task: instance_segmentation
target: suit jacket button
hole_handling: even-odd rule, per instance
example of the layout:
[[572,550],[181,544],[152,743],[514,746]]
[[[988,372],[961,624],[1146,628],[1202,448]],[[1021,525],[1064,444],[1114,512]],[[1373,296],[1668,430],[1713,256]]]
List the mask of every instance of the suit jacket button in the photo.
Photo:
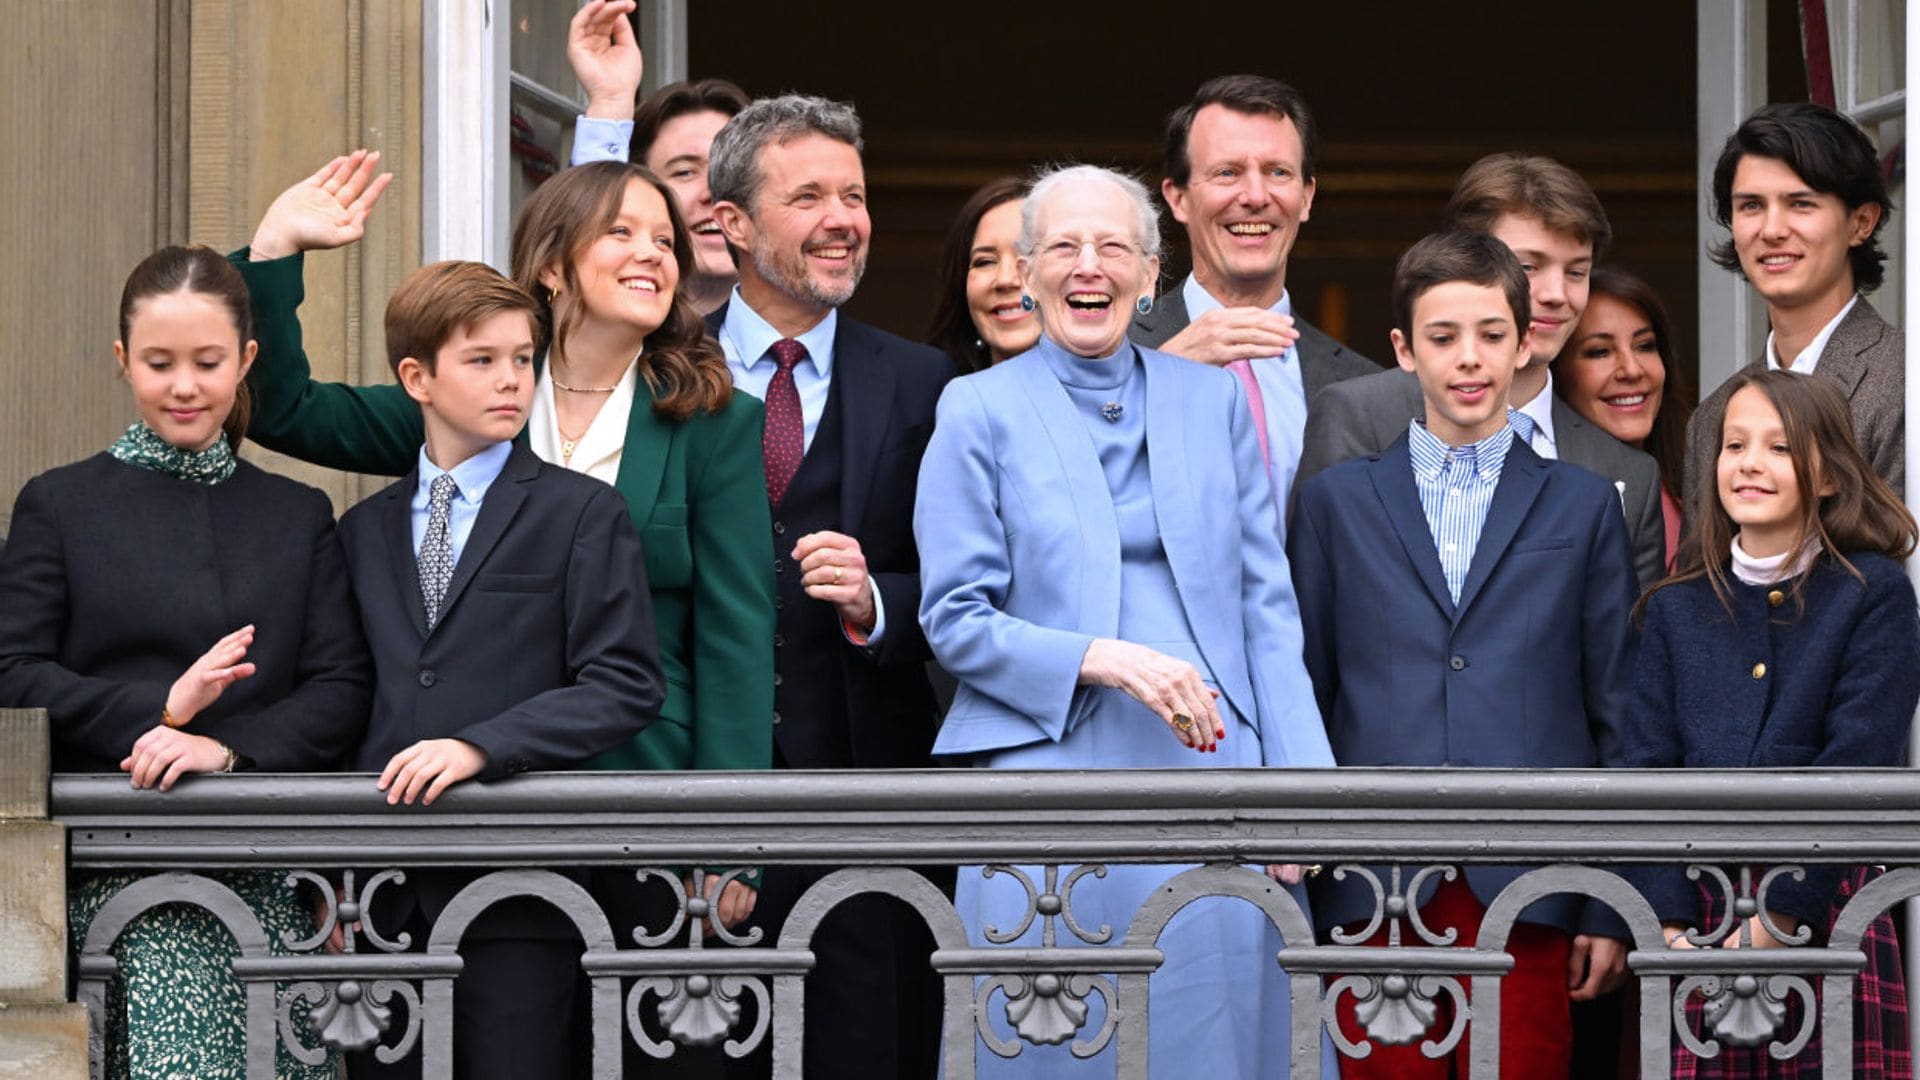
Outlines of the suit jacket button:
[[773,564],[775,573],[778,574],[783,573],[784,569],[784,561],[776,559]]
[[429,688],[435,685],[437,678],[436,673],[430,669],[425,669],[419,672],[418,679],[419,685],[425,688]]
[[773,639],[773,643],[775,647],[780,647],[784,645],[784,639],[782,634],[776,634]]
[[1775,589],[1768,592],[1767,597],[1768,604],[1773,607],[1778,607],[1782,605],[1785,599],[1785,595],[1783,591]]
[[1455,655],[1450,657],[1448,663],[1450,668],[1455,671],[1459,671],[1465,669],[1468,665],[1467,659],[1461,655]]
[[784,534],[785,530],[784,522],[780,521],[775,521],[773,524],[773,530],[776,535]]
[[1767,667],[1765,662],[1755,664],[1751,670],[1751,677],[1757,680],[1761,679],[1767,674]]
[[781,714],[776,710],[772,715],[772,723],[775,725],[779,725],[782,721]]
[[783,684],[783,678],[780,673],[776,672],[773,678],[773,684],[777,687]]

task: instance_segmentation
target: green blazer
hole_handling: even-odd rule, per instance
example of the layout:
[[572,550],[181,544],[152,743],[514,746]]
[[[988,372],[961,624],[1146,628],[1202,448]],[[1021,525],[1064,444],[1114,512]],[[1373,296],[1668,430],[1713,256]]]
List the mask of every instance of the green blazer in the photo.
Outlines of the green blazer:
[[[771,519],[761,455],[764,406],[750,395],[735,393],[724,410],[675,423],[656,414],[645,379],[638,382],[616,484],[641,535],[667,691],[660,718],[626,746],[594,759],[594,768],[653,770],[771,768],[775,617]],[[265,447],[322,466],[371,474],[401,476],[414,467],[425,435],[419,407],[395,384],[363,386],[313,381],[296,312],[304,297],[302,256],[251,263],[245,248],[230,257],[249,285],[259,351],[248,380],[253,409],[248,436]]]

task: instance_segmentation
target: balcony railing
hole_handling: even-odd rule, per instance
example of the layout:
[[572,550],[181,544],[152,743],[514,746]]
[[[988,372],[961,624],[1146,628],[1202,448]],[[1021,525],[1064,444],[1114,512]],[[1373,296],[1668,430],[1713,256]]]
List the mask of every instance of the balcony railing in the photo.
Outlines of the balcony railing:
[[[1920,891],[1920,774],[1902,771],[1657,772],[1336,769],[1013,773],[976,770],[840,773],[548,774],[453,790],[432,808],[387,807],[364,775],[194,777],[166,795],[130,790],[121,777],[55,776],[51,814],[67,827],[73,868],[145,871],[98,914],[80,950],[78,997],[92,1008],[97,1039],[114,938],[138,913],[160,903],[196,903],[224,922],[241,947],[233,969],[247,987],[249,1077],[271,1076],[275,1040],[310,1058],[325,1044],[421,1054],[426,1077],[451,1075],[451,998],[462,931],[487,904],[514,895],[544,897],[580,928],[591,995],[594,1075],[619,1076],[622,1040],[635,1039],[656,1058],[715,1042],[742,1054],[770,1038],[777,1077],[800,1076],[803,992],[812,930],[839,901],[870,891],[900,898],[927,921],[945,997],[943,1068],[951,1080],[973,1077],[976,1055],[1020,1054],[1023,1042],[1072,1042],[1076,1054],[1115,1045],[1118,1077],[1148,1077],[1147,980],[1161,961],[1158,933],[1181,907],[1200,896],[1236,896],[1268,914],[1288,942],[1279,959],[1291,978],[1293,1076],[1317,1076],[1322,1031],[1342,993],[1365,1000],[1369,1042],[1420,1041],[1428,1054],[1448,1053],[1470,1027],[1473,1078],[1498,1077],[1499,980],[1512,963],[1503,948],[1516,914],[1538,897],[1570,892],[1606,901],[1631,928],[1643,1076],[1666,1077],[1675,1040],[1700,1054],[1731,1044],[1794,1054],[1821,1025],[1825,1077],[1851,1076],[1852,978],[1864,962],[1858,942],[1873,916]],[[1826,943],[1774,950],[1669,949],[1649,905],[1615,871],[1630,863],[1695,864],[1735,910],[1765,909],[1765,890],[1778,874],[1719,870],[1832,863],[1889,867],[1853,899]],[[666,927],[614,926],[586,890],[554,869],[778,865],[841,866],[805,894],[772,947],[734,949],[698,900]],[[325,927],[294,948],[314,950],[336,918],[350,923],[396,875],[427,866],[487,869],[410,949],[369,925],[348,936],[351,952],[272,955],[260,924],[226,887],[196,871],[280,867],[325,893]],[[1033,866],[1030,917],[1061,922],[1045,948],[971,943],[948,898],[915,867]],[[1376,920],[1400,931],[1391,948],[1315,943],[1293,898],[1250,867],[1281,861],[1342,868],[1377,885]],[[1492,902],[1475,948],[1450,947],[1406,914],[1421,878],[1469,864],[1536,865]],[[1156,892],[1112,939],[1096,945],[1072,921],[1073,868],[1124,863],[1199,864]],[[1456,1001],[1462,1022],[1430,1043],[1417,1019],[1439,998]],[[1709,1001],[1705,1042],[1677,1018],[1694,995]],[[1086,999],[1104,997],[1109,1021],[1088,1031]],[[1788,998],[1806,1004],[1798,1030],[1787,1030]],[[660,1040],[638,1022],[643,1009],[659,1017]],[[310,1006],[307,1025],[290,1021],[294,1001]],[[1727,929],[1707,926],[1697,936],[1711,944]]]

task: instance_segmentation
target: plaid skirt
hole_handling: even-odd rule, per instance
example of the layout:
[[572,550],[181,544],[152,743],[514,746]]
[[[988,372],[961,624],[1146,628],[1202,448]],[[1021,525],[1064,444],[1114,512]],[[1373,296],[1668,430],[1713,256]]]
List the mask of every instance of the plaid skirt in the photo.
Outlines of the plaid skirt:
[[[1908,1012],[1899,945],[1891,912],[1883,912],[1872,921],[1861,943],[1866,962],[1854,985],[1854,1049],[1852,1077],[1874,1080],[1907,1080],[1912,1074],[1907,1021]],[[1734,1078],[1820,1078],[1823,1032],[1817,1027],[1802,1051],[1785,1061],[1772,1058],[1766,1044],[1751,1048],[1722,1047],[1716,1059],[1699,1059],[1675,1039],[1672,1075],[1676,1080],[1730,1080]],[[1827,920],[1828,931],[1849,899],[1882,871],[1861,865],[1842,880]],[[1702,885],[1703,925],[1713,927],[1724,915],[1724,897]],[[1781,1034],[1787,1038],[1799,1030],[1803,1014],[1798,995],[1792,995]],[[1698,995],[1689,996],[1687,1018],[1696,1034],[1704,1034],[1704,1008]],[[1817,1001],[1820,979],[1813,980]]]

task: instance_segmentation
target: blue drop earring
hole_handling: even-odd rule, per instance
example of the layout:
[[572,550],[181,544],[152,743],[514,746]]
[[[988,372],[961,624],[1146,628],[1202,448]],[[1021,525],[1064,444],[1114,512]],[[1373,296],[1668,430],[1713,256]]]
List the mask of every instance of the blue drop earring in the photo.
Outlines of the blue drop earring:
[[1034,310],[1036,306],[1034,299],[1029,294],[1023,294],[1020,299],[1020,306],[1025,311],[1030,312]]
[[1140,316],[1145,316],[1151,312],[1153,305],[1153,299],[1149,296],[1143,295],[1137,300],[1136,309]]

